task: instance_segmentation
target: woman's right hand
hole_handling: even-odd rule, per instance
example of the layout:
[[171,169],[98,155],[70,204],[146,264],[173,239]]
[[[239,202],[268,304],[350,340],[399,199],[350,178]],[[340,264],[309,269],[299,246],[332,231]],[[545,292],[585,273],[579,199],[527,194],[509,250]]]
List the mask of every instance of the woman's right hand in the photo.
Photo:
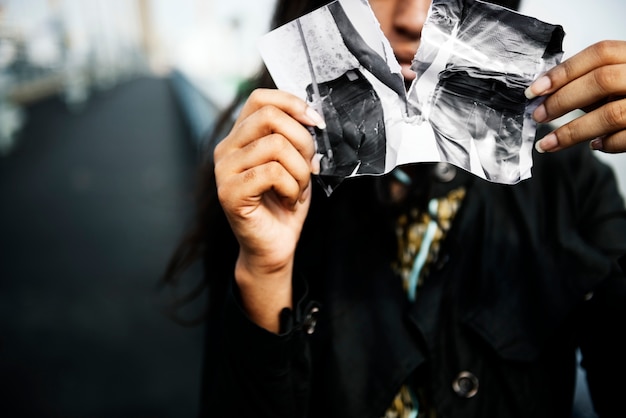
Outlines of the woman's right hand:
[[231,131],[217,146],[214,151],[215,173],[219,200],[240,246],[235,275],[247,312],[256,323],[274,332],[278,331],[278,314],[282,308],[291,306],[291,287],[293,260],[295,250],[310,203],[311,195],[311,173],[319,170],[314,161],[315,148],[311,133],[303,125],[325,127],[322,118],[300,98],[279,90],[258,89],[253,92],[244,105]]

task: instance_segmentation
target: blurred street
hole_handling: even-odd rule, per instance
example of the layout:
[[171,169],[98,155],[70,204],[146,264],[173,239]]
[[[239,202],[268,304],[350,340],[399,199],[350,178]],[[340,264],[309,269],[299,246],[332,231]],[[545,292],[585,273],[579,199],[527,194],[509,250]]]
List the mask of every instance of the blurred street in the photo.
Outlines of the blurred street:
[[157,283],[168,258],[191,216],[196,151],[167,78],[139,77],[94,94],[79,113],[69,111],[65,103],[55,96],[36,102],[25,109],[26,121],[12,152],[0,158],[0,417],[191,417],[196,415],[202,348],[201,327],[186,328],[174,323],[160,311],[168,296],[157,293]]

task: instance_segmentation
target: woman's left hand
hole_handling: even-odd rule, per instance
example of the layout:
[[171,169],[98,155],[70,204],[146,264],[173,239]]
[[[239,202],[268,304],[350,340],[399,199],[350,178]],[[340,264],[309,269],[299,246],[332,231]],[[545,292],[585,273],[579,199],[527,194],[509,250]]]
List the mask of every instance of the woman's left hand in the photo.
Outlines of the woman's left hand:
[[626,152],[626,41],[602,41],[587,48],[553,68],[533,82],[525,92],[529,99],[539,96],[546,96],[545,101],[533,112],[533,118],[540,123],[549,122],[574,110],[581,109],[587,113],[561,126],[537,142],[536,149],[540,152],[548,152],[560,150],[584,141],[590,141],[591,148],[609,153]]

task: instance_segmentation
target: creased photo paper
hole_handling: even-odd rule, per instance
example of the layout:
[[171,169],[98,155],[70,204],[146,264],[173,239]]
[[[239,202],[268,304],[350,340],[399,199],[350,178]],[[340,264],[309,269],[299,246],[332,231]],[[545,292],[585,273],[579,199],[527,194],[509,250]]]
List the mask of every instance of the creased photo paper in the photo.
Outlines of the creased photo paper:
[[475,0],[433,0],[422,34],[420,45],[411,67],[418,75],[408,87],[401,74],[401,68],[367,1],[361,0],[337,0],[274,30],[261,38],[258,49],[277,87],[306,100],[325,119],[326,129],[311,128],[320,160],[321,171],[318,179],[329,195],[345,178],[362,175],[380,175],[404,164],[424,162],[447,162],[490,181],[512,185],[531,176],[532,152],[536,126],[530,115],[542,99],[527,100],[523,92],[539,75],[560,62],[564,33],[562,28],[499,6]]

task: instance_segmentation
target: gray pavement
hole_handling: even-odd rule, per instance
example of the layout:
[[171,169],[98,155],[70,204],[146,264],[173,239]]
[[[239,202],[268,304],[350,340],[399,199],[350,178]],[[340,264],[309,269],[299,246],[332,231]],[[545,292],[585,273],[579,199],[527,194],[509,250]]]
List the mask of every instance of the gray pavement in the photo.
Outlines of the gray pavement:
[[156,291],[156,283],[191,214],[195,150],[166,79],[141,78],[95,94],[80,113],[69,112],[62,101],[53,98],[27,108],[27,123],[12,153],[0,158],[0,417],[191,417],[196,415],[200,373],[202,341],[201,328],[184,328],[165,317],[161,310],[167,296]]

